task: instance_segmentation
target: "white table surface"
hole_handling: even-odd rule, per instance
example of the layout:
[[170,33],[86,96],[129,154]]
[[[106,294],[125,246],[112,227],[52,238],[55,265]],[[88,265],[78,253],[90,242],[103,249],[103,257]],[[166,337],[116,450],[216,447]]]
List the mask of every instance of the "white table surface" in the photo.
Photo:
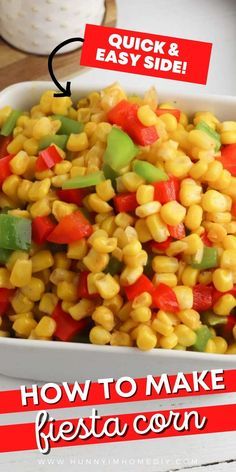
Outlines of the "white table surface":
[[[63,448],[52,453],[49,457],[43,457],[37,452],[32,452],[1,454],[0,459],[0,472],[51,472],[62,470],[89,472],[96,469],[100,472],[118,471],[123,472],[169,472],[177,470],[188,472],[232,472],[236,470],[236,432],[179,438],[159,439],[118,444]],[[212,42],[213,49],[207,86],[165,80],[165,87],[177,91],[196,91],[206,93],[236,95],[236,64],[235,55],[236,33],[236,0],[117,0],[118,6],[118,26],[128,29]],[[18,388],[22,384],[26,384],[24,380],[10,378],[0,375],[0,390]],[[103,78],[105,84],[117,80],[121,76],[124,81],[126,75],[96,69],[96,74]],[[185,406],[209,404],[213,401],[209,396],[208,400],[199,398],[189,400],[172,402],[171,406]],[[2,415],[0,424],[9,424],[14,421],[19,422],[25,422],[33,418],[32,414],[22,419],[21,415]],[[235,396],[228,395],[216,400],[215,404],[235,402]],[[119,413],[118,407],[109,407],[109,414]],[[132,404],[132,411],[139,411],[140,405]],[[68,409],[62,417],[70,416]],[[72,84],[76,85],[76,76],[72,80]],[[140,75],[140,80],[150,82]],[[156,408],[161,407],[157,401]],[[154,409],[153,402],[150,410]],[[135,77],[134,83],[139,78]]]

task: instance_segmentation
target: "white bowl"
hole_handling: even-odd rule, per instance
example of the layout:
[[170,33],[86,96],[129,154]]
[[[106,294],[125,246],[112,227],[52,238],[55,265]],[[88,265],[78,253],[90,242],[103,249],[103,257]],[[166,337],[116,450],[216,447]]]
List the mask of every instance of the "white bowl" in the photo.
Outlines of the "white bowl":
[[[164,373],[173,374],[181,371],[185,372],[198,371],[215,368],[232,369],[236,367],[236,355],[214,355],[202,353],[176,351],[172,350],[154,350],[150,352],[144,353],[135,348],[129,348],[70,343],[47,341],[39,341],[5,338],[0,338],[0,372],[8,376],[58,382],[104,378],[111,377],[115,379],[124,375],[135,377],[143,377],[148,374],[157,375]],[[235,120],[236,97],[222,96],[179,94],[175,97],[174,93],[166,92],[158,85],[161,101],[172,100],[176,102],[176,106],[181,108],[190,114],[200,110],[208,110],[214,112],[221,120],[230,119]],[[24,82],[8,87],[0,93],[0,107],[8,105],[24,110],[35,104],[44,90],[52,88],[52,82]],[[98,80],[93,79],[90,84],[83,74],[77,82],[78,91],[72,95],[76,99],[80,96],[86,95],[89,91],[102,88],[107,85]],[[123,84],[124,88],[130,92],[134,92],[133,77],[127,75]],[[144,93],[141,79],[135,89],[135,93]],[[151,82],[155,84],[155,79]]]

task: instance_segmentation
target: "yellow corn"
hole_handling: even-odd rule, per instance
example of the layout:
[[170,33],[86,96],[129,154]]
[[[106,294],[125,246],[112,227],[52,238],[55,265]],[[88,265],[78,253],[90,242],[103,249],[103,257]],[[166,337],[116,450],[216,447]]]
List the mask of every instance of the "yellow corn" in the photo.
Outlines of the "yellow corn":
[[157,341],[157,337],[155,333],[150,327],[146,326],[142,326],[139,330],[136,342],[138,347],[142,350],[145,351],[152,349],[156,346]]
[[7,147],[7,152],[10,154],[14,155],[16,154],[23,149],[24,142],[25,142],[27,138],[22,134],[18,134],[10,143]]
[[180,309],[180,310],[191,309],[193,305],[193,292],[191,287],[189,287],[182,285],[178,285],[180,286],[173,287],[173,292],[174,290]]
[[175,348],[178,343],[178,338],[174,332],[167,336],[161,336],[159,341],[160,345],[163,349],[171,349]]
[[74,152],[83,151],[88,148],[88,138],[86,133],[84,132],[82,132],[78,134],[70,134],[70,136],[67,142],[67,149],[70,151]]
[[115,346],[132,346],[132,340],[129,334],[124,332],[118,331],[116,331],[111,334],[110,343],[110,345]]
[[138,117],[141,122],[144,126],[152,126],[156,124],[157,122],[157,116],[153,110],[151,109],[149,105],[143,105],[138,108]]
[[139,205],[142,205],[153,201],[154,195],[154,187],[151,185],[143,185],[143,184],[139,186],[136,193],[136,198]]
[[96,326],[92,328],[89,334],[89,337],[90,341],[92,344],[103,345],[109,344],[111,339],[111,335],[109,331],[108,331],[104,328],[100,326]]
[[196,341],[197,337],[196,333],[190,328],[187,326],[183,324],[179,324],[181,325],[176,326],[174,330],[174,332],[178,339],[178,343],[185,347],[189,347],[193,345]]
[[92,315],[92,318],[94,322],[98,325],[102,326],[104,328],[108,331],[112,331],[115,325],[115,321],[113,312],[108,308],[104,306],[100,306],[95,309],[95,310]]
[[10,275],[9,271],[5,268],[0,268],[0,288],[6,288],[10,289],[14,287],[10,280]]
[[184,155],[175,155],[177,156],[173,159],[169,160],[165,162],[165,170],[170,174],[171,174],[176,177],[181,179],[187,176],[193,164],[191,160],[188,156]]
[[228,206],[226,196],[215,190],[210,189],[212,190],[207,190],[207,192],[202,196],[202,200],[201,202],[203,210],[209,212],[219,212],[226,211]]
[[162,220],[159,215],[151,215],[146,218],[146,222],[148,229],[150,232],[153,239],[158,242],[162,242],[166,240],[168,238],[169,234],[169,233],[168,229],[166,225]]
[[48,193],[50,188],[51,182],[49,178],[46,178],[41,181],[37,181],[33,183],[28,192],[28,199],[31,201],[37,201],[45,197]]
[[121,308],[123,304],[123,300],[121,296],[118,294],[108,300],[104,300],[102,305],[108,308],[116,315],[117,315]]
[[92,247],[88,253],[83,259],[83,262],[88,269],[92,272],[102,272],[105,268],[109,262],[109,258],[108,254],[103,254],[96,252]]
[[197,183],[193,180],[188,178],[189,179],[184,179],[181,183],[180,191],[179,196],[180,203],[186,207],[189,207],[193,205],[198,204],[201,202],[202,189],[201,185],[195,184]]
[[156,286],[162,283],[169,286],[169,287],[173,287],[177,285],[178,281],[177,277],[174,273],[170,273],[170,272],[168,273],[156,273],[154,276],[152,281],[155,286]]
[[182,274],[182,283],[187,286],[192,287],[197,283],[199,271],[198,270],[193,268],[190,266],[186,266]]
[[17,313],[25,313],[29,312],[33,309],[34,303],[27,298],[22,292],[18,290],[13,297],[11,301],[11,304],[16,314]]
[[50,251],[47,250],[43,250],[38,252],[32,257],[32,272],[35,273],[51,267],[54,263],[54,260],[52,255]]
[[76,302],[78,298],[78,291],[76,286],[72,283],[66,281],[62,281],[58,283],[57,288],[57,296],[62,300],[68,302]]
[[136,322],[144,323],[150,320],[152,315],[151,309],[147,307],[143,306],[144,307],[139,307],[132,310],[130,314],[131,318]]
[[155,256],[152,261],[152,267],[155,272],[160,273],[175,273],[178,269],[178,259],[174,258],[175,257],[159,256]]
[[232,310],[236,305],[235,297],[233,295],[229,294],[225,294],[224,296],[223,294],[215,304],[213,308],[215,314],[222,316],[225,316],[229,315]]
[[220,267],[223,269],[227,269],[236,270],[236,250],[234,249],[228,249],[224,250],[221,256],[220,263]]
[[13,199],[13,202],[16,198],[18,187],[21,182],[21,180],[19,176],[15,175],[11,175],[4,180],[2,187],[2,191],[8,196]]
[[111,180],[105,180],[97,185],[96,188],[96,192],[97,194],[102,200],[107,201],[111,200],[115,195],[115,192],[112,185]]
[[179,312],[178,313],[178,317],[182,323],[194,331],[198,329],[200,326],[201,325],[200,316],[198,312],[192,309],[186,309]]
[[152,302],[152,298],[150,294],[147,292],[143,292],[143,293],[134,298],[133,302],[132,303],[132,308],[135,309],[142,307],[147,307],[151,306]]
[[13,286],[18,287],[23,287],[29,284],[31,280],[32,272],[32,261],[30,260],[19,260],[21,259],[17,260],[13,267],[10,278],[10,282]]
[[202,221],[203,215],[203,211],[201,206],[196,204],[192,204],[194,205],[189,206],[184,222],[185,226],[192,231],[193,231],[200,227]]
[[75,305],[74,305],[70,308],[69,309],[69,313],[72,317],[74,319],[78,321],[91,315],[91,314],[94,310],[95,306],[94,302],[91,300],[86,299],[82,299]]
[[86,241],[85,239],[81,239],[81,240],[71,243],[68,246],[67,257],[71,259],[73,259],[82,260],[86,255],[88,250],[88,246]]
[[120,283],[125,286],[127,285],[131,285],[136,282],[143,272],[143,266],[139,266],[137,267],[126,267],[122,272],[120,278]]
[[51,206],[49,201],[47,197],[46,197],[39,200],[28,207],[32,218],[34,219],[34,218],[42,216],[47,216],[51,214]]
[[24,295],[30,300],[34,302],[40,300],[43,293],[45,289],[45,286],[42,280],[38,278],[32,277],[28,283],[27,285],[23,286],[21,290]]
[[58,302],[58,298],[55,294],[51,293],[44,293],[42,296],[42,297],[39,304],[39,309],[40,311],[49,315],[51,315],[53,312]]
[[109,274],[102,274],[100,278],[96,279],[94,282],[98,292],[103,299],[108,300],[112,298],[118,294],[120,290],[120,287],[115,278],[113,277]]
[[215,288],[221,292],[226,292],[233,289],[233,276],[232,271],[219,268],[215,270],[214,270],[212,279],[214,284]]
[[49,316],[43,316],[40,320],[38,324],[35,329],[35,335],[39,338],[51,338],[56,330],[56,321],[52,318]]
[[171,201],[161,206],[160,213],[161,217],[166,224],[173,225],[173,226],[177,225],[182,222],[183,222],[184,218],[185,218],[186,210],[183,206],[176,201]]
[[28,337],[33,329],[37,326],[37,322],[33,319],[26,316],[20,316],[13,324],[13,330],[15,331],[17,336],[24,338],[28,338]]
[[150,241],[152,239],[152,235],[149,229],[145,220],[141,220],[141,219],[135,222],[135,229],[137,232],[139,240],[142,243]]

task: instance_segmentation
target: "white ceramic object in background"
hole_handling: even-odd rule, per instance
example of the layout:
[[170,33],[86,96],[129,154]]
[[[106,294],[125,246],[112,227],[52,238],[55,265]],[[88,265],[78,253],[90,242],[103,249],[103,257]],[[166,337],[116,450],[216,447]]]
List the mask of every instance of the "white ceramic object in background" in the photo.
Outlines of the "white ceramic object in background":
[[[0,0],[0,33],[4,39],[17,48],[30,53],[47,55],[61,42],[71,37],[83,37],[86,23],[97,24],[101,24],[104,16],[105,8],[104,0],[4,0]],[[74,42],[69,45],[65,46],[58,54],[71,51],[81,46],[80,42]]]
[[[236,355],[219,355],[158,349],[144,353],[135,348],[100,346],[85,344],[27,340],[20,339],[0,338],[0,372],[8,376],[49,381],[69,381],[104,378],[109,377],[116,378],[126,375],[133,377],[143,377],[148,374],[157,375],[164,373],[173,374],[179,371],[188,372],[215,368],[232,369],[236,367]],[[236,97],[207,95],[174,94],[174,84],[172,93],[166,92],[158,85],[160,101],[175,101],[176,107],[180,107],[189,114],[202,110],[212,111],[222,120],[236,120]],[[26,82],[13,85],[0,92],[0,107],[7,105],[24,110],[36,103],[43,91],[54,87],[51,82]],[[80,97],[86,95],[89,91],[102,88],[109,84],[100,82],[95,76],[83,75],[77,81],[77,91],[72,96],[76,101]],[[142,80],[135,81],[137,85],[134,85],[134,76],[126,75],[122,84],[128,93],[144,93]],[[152,84],[156,82],[154,78]]]

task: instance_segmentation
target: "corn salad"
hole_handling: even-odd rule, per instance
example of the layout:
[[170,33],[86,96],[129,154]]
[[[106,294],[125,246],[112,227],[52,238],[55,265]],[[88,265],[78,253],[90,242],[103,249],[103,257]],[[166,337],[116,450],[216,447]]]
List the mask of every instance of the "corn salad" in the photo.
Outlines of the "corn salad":
[[236,354],[236,121],[222,121],[208,110],[197,112],[191,117],[171,103],[160,103],[153,87],[143,96],[128,96],[116,82],[100,92],[92,92],[75,104],[70,97],[55,97],[52,90],[44,92],[39,101],[29,111],[15,110],[8,106],[0,110],[0,336],[45,340],[88,342],[98,345],[135,346],[144,351],[156,348],[195,351],[222,354]]

